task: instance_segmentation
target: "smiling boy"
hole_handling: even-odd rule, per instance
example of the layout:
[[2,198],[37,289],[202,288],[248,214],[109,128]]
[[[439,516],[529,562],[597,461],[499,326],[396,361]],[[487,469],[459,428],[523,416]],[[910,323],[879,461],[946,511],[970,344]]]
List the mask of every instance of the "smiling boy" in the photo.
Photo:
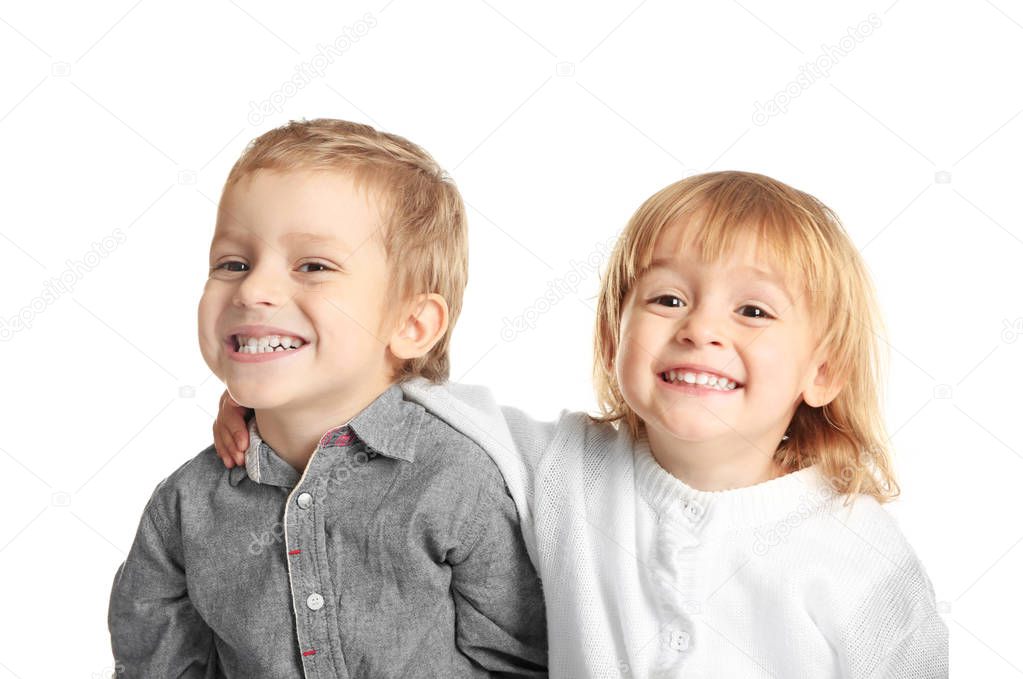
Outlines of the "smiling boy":
[[546,630],[540,583],[526,553],[514,504],[496,466],[479,446],[403,396],[400,383],[415,376],[437,381],[447,379],[449,334],[459,312],[468,269],[464,207],[456,188],[422,149],[399,137],[341,120],[291,122],[256,139],[233,167],[224,187],[210,254],[210,274],[198,309],[199,341],[203,358],[237,402],[254,409],[243,466],[224,469],[211,445],[158,485],[145,510],[129,555],[117,572],[110,601],[109,623],[115,659],[126,677],[414,677],[545,676]]

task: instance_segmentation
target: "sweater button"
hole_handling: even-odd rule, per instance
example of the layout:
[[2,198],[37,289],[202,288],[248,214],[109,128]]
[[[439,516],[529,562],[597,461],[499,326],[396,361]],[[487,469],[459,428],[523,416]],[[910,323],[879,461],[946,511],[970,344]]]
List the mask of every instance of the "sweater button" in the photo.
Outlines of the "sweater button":
[[672,629],[669,633],[668,640],[668,646],[673,650],[680,653],[688,650],[689,646],[690,638],[687,632]]
[[297,497],[296,502],[298,506],[302,509],[306,509],[310,507],[312,503],[312,496],[307,492],[303,492]]

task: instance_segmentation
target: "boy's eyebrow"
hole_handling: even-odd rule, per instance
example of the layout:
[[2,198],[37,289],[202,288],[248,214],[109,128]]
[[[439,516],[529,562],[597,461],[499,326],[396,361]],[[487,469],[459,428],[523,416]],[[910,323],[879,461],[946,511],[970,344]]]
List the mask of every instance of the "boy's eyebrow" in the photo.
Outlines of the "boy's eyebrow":
[[[740,273],[744,272],[749,274],[756,279],[770,284],[777,288],[786,298],[789,303],[795,303],[787,288],[785,281],[770,271],[752,266],[745,265],[732,270],[733,272]],[[678,261],[670,258],[659,258],[652,261],[646,271],[648,272],[657,269],[665,269],[676,272],[678,271]]]
[[[296,241],[305,243],[311,245],[321,245],[335,247],[347,251],[347,246],[335,237],[319,234],[307,232],[290,232],[281,236],[280,241],[285,243],[289,241]],[[235,230],[225,230],[214,237],[213,244],[223,241],[240,241],[247,240],[247,236],[243,232]]]
[[281,237],[280,241],[303,241],[313,245],[325,245],[340,246],[344,245],[340,241],[333,237],[319,234],[304,232],[293,232],[285,234]]

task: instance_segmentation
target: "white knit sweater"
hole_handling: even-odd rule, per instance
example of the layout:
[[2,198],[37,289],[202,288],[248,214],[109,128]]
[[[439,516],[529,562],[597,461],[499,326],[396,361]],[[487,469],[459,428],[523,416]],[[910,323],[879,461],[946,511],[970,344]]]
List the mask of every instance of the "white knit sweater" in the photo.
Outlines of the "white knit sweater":
[[450,383],[441,387],[418,379],[402,385],[407,395],[476,441],[496,460],[518,508],[526,543],[543,582],[548,620],[550,675],[557,678],[648,677],[823,679],[832,677],[925,678],[948,676],[948,629],[937,612],[931,581],[892,518],[872,497],[860,496],[844,506],[814,466],[747,488],[715,492],[696,491],[660,468],[644,441],[634,441],[625,430],[590,422],[585,414],[563,411],[556,422],[537,422],[515,408],[498,406],[488,388]]

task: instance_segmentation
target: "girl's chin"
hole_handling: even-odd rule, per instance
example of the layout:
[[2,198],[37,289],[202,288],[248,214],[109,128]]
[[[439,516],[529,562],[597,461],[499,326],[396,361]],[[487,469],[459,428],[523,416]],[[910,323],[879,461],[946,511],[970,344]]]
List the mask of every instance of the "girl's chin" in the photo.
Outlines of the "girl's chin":
[[[712,441],[735,431],[723,423],[716,421],[721,426],[713,427],[707,427],[705,422],[697,423],[667,420],[661,417],[656,424],[661,433],[679,441],[692,444],[698,444]],[[715,418],[710,413],[705,413],[706,417]]]
[[696,432],[688,430],[682,431],[677,430],[665,432],[680,443],[696,445],[708,443],[720,438],[720,432],[713,433],[705,432]]

